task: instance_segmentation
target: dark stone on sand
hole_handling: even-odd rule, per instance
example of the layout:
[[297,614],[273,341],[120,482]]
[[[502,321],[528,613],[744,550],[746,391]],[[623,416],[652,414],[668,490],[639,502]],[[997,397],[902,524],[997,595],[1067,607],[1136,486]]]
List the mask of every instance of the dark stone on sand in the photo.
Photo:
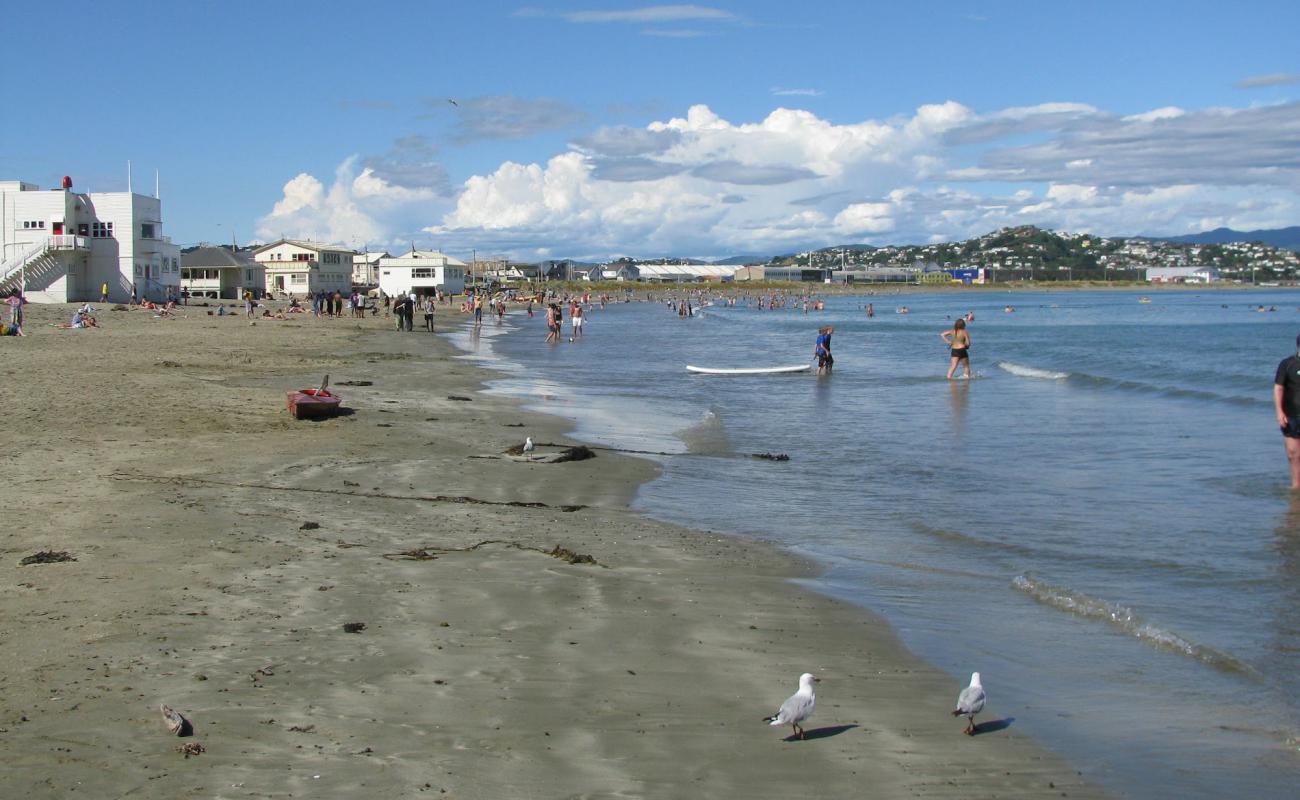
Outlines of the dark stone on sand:
[[344,623],[342,627],[345,632],[352,633],[359,633],[366,628],[366,623],[362,622],[350,622],[348,623]]
[[321,528],[320,523],[312,521],[306,521],[300,526],[299,530],[314,530]]
[[334,385],[343,386],[370,386],[374,385],[372,381],[366,380],[349,380],[345,381],[339,381]]
[[472,398],[463,396],[455,395],[448,395],[447,398],[448,400],[465,402],[472,402]]

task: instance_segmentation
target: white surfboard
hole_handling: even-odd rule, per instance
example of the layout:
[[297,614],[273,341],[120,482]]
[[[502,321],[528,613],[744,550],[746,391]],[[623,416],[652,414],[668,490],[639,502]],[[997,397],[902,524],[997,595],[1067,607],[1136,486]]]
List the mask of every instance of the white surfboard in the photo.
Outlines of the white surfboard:
[[763,375],[797,373],[808,371],[812,368],[811,364],[789,366],[752,368],[715,368],[686,365],[687,372],[699,374],[724,375]]

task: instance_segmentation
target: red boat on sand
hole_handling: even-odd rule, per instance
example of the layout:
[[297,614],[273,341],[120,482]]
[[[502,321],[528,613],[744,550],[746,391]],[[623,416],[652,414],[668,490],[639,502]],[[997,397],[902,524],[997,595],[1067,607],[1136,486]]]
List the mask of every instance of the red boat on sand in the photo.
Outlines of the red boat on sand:
[[332,416],[337,413],[341,403],[341,397],[326,390],[328,382],[328,375],[319,388],[308,388],[287,392],[287,409],[297,419],[318,419]]

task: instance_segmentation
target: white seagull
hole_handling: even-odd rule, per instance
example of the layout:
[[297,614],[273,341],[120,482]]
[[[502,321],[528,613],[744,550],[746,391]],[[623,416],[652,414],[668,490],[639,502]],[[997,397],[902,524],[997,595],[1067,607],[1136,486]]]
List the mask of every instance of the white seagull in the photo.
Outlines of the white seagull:
[[971,677],[970,685],[962,690],[958,697],[956,707],[952,712],[953,716],[966,716],[968,720],[968,726],[964,732],[968,735],[973,735],[976,729],[973,719],[984,707],[986,700],[986,695],[981,683],[980,672],[974,672]]
[[809,718],[813,713],[816,701],[813,684],[820,680],[809,673],[803,673],[799,679],[799,688],[797,692],[782,703],[777,713],[763,719],[773,726],[790,724],[801,739],[806,739],[804,730],[800,724]]
[[526,437],[526,440],[523,446],[523,453],[530,453],[534,451],[535,447],[533,441],[530,437]]

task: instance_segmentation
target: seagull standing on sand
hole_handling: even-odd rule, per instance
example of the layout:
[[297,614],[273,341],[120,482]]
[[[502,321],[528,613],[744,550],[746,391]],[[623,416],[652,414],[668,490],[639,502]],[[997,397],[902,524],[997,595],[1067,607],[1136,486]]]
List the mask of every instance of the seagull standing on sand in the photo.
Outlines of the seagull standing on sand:
[[790,724],[801,740],[806,738],[804,730],[800,724],[809,718],[813,712],[816,700],[813,685],[820,680],[809,673],[805,673],[800,676],[798,691],[782,703],[777,713],[763,720],[774,726]]
[[971,677],[970,685],[961,691],[958,698],[956,707],[952,712],[953,716],[966,716],[968,720],[968,726],[964,732],[968,735],[973,735],[976,729],[973,719],[984,707],[986,700],[985,692],[982,686],[979,672],[974,672]]
[[533,441],[530,437],[526,437],[526,440],[523,446],[523,453],[527,454],[532,452],[535,450]]

